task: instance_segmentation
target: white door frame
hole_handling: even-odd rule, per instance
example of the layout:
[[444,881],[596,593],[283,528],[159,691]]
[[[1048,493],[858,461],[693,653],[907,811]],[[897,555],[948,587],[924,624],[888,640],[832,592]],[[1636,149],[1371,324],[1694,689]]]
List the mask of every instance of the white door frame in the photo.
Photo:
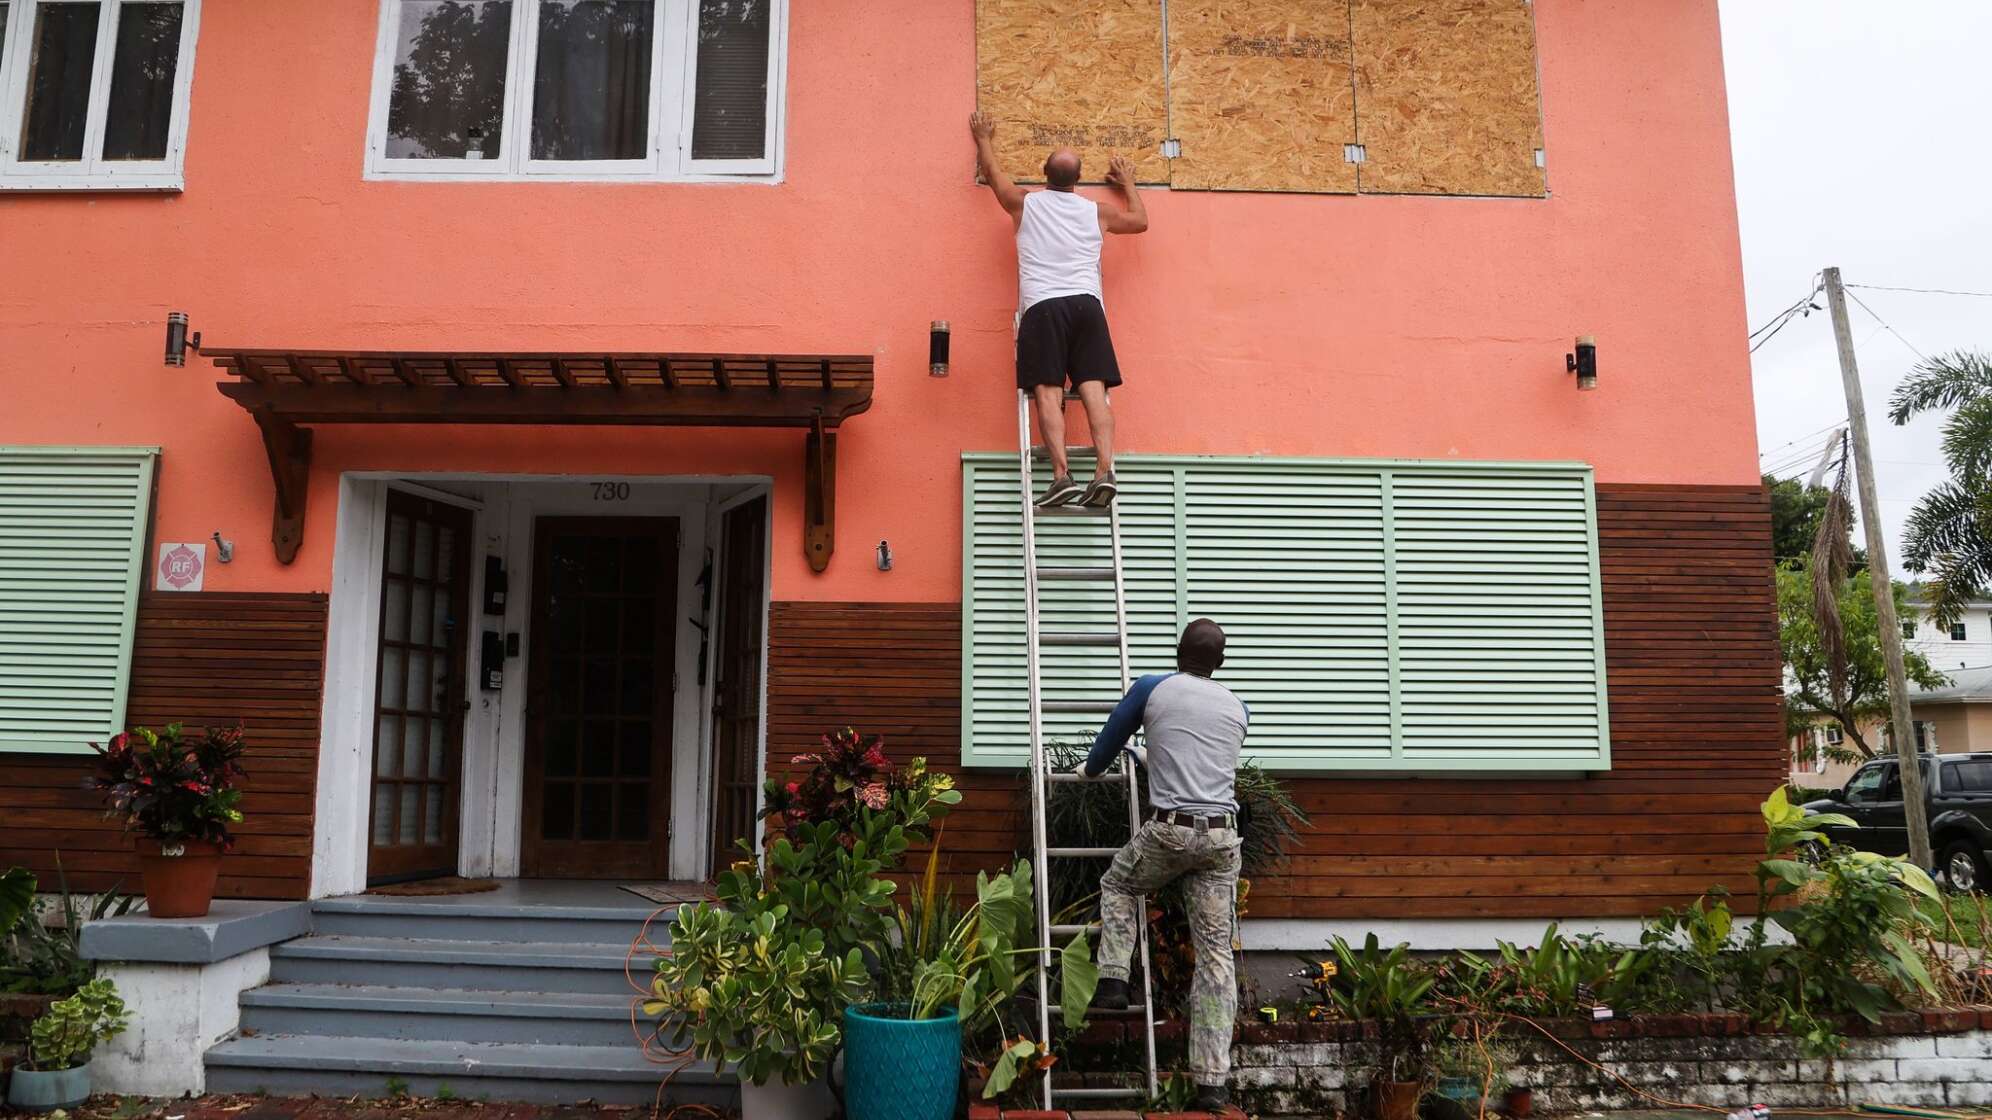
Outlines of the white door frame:
[[[341,474],[329,612],[310,897],[336,896],[365,889],[381,568],[385,533],[385,497],[390,486],[470,508],[473,518],[467,695],[474,701],[464,723],[459,874],[505,877],[518,875],[522,817],[525,680],[530,628],[534,522],[540,515],[667,516],[678,518],[680,547],[672,737],[670,870],[673,878],[703,878],[709,859],[711,684],[699,687],[695,671],[701,635],[690,622],[697,605],[696,580],[718,511],[773,490],[768,476],[674,476],[349,472]],[[495,693],[476,687],[481,633],[493,629],[520,637],[520,656],[506,658],[503,687]],[[483,614],[486,555],[499,555],[507,575],[508,594],[503,615]],[[766,658],[763,654],[761,757],[765,769]],[[601,484],[626,484],[622,499],[598,497]]]

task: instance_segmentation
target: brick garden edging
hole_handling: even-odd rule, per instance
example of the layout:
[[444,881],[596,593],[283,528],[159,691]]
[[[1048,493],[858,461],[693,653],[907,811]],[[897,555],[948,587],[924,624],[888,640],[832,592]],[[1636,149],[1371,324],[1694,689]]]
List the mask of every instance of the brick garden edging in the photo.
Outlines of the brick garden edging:
[[[1804,1057],[1795,1037],[1761,1031],[1739,1014],[1638,1015],[1614,1020],[1556,1019],[1507,1025],[1499,1038],[1515,1059],[1509,1070],[1514,1085],[1532,1088],[1537,1113],[1661,1107],[1570,1054],[1573,1050],[1644,1090],[1670,1101],[1734,1109],[1758,1102],[1776,1108],[1848,1108],[1862,1103],[1973,1108],[1992,1105],[1992,1007],[1885,1014],[1876,1026],[1853,1020],[1839,1026],[1851,1041],[1834,1062]],[[1348,1068],[1360,1060],[1364,1023],[1241,1024],[1233,1048],[1232,1097],[1256,1118],[1321,1117],[1350,1109]],[[969,1120],[1050,1120],[1205,1116],[1105,1109],[1067,1113],[996,1108],[976,1103]],[[1082,1064],[1088,1051],[1122,1045],[1111,1023],[1090,1027],[1069,1056]],[[1158,1025],[1158,1041],[1181,1057],[1181,1024]]]

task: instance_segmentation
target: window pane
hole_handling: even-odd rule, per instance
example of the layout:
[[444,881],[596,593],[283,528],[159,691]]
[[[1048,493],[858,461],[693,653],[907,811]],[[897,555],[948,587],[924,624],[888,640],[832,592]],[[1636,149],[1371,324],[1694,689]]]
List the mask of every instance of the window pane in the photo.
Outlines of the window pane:
[[770,0],[701,0],[700,8],[692,150],[693,159],[760,159],[766,154],[766,111],[770,40]]
[[103,151],[105,160],[158,160],[166,158],[183,17],[183,3],[126,3],[119,10]]
[[0,2],[0,57],[4,57],[7,24],[9,16],[10,6],[7,2]]
[[435,159],[496,159],[503,122],[506,67],[511,32],[512,0],[402,0],[386,141],[388,158]]
[[20,143],[21,159],[32,161],[77,161],[83,158],[84,134],[100,7],[93,1],[86,3],[44,3],[39,5],[32,35],[24,118]]
[[555,160],[637,160],[648,156],[653,0],[541,0],[538,49],[533,91],[532,158]]

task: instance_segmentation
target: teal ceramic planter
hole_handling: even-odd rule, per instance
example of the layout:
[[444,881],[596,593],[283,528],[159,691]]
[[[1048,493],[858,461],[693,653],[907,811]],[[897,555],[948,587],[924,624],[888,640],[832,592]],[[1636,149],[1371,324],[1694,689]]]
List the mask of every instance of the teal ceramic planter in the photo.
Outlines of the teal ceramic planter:
[[955,1116],[961,1081],[961,1025],[953,1008],[940,1018],[917,1020],[886,1017],[884,1004],[847,1007],[844,1016],[845,1109],[850,1120],[951,1120]]
[[86,1063],[73,1069],[43,1072],[17,1068],[13,1072],[7,1095],[8,1104],[14,1108],[32,1112],[46,1112],[61,1108],[72,1108],[83,1103],[90,1094],[91,1083],[90,1066]]

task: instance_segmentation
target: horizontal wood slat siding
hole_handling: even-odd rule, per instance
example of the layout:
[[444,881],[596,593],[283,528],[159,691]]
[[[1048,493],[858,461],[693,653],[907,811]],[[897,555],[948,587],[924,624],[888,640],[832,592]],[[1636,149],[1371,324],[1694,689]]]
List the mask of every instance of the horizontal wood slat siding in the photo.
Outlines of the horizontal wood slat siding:
[[[1247,913],[1261,918],[1630,916],[1689,901],[1717,882],[1747,897],[1762,841],[1757,804],[1784,776],[1768,501],[1761,488],[1600,485],[1598,503],[1613,760],[1612,771],[1584,779],[1287,779],[1314,822],[1291,866],[1254,884]],[[960,615],[955,605],[778,602],[771,618],[769,754],[777,774],[831,726],[846,724],[884,735],[895,760],[921,754],[958,774],[967,797],[946,828],[947,861],[956,877],[1000,864],[1024,843],[1017,775],[959,770]]]
[[[249,771],[237,847],[223,862],[219,893],[228,897],[303,898],[308,890],[327,607],[324,594],[185,593],[144,595],[138,613],[127,723],[142,726],[244,724],[250,748],[245,763]],[[129,838],[104,817],[100,797],[84,787],[95,757],[0,754],[0,866],[28,865],[52,887],[57,853],[72,890],[104,890],[118,883],[135,894],[140,884]]]

